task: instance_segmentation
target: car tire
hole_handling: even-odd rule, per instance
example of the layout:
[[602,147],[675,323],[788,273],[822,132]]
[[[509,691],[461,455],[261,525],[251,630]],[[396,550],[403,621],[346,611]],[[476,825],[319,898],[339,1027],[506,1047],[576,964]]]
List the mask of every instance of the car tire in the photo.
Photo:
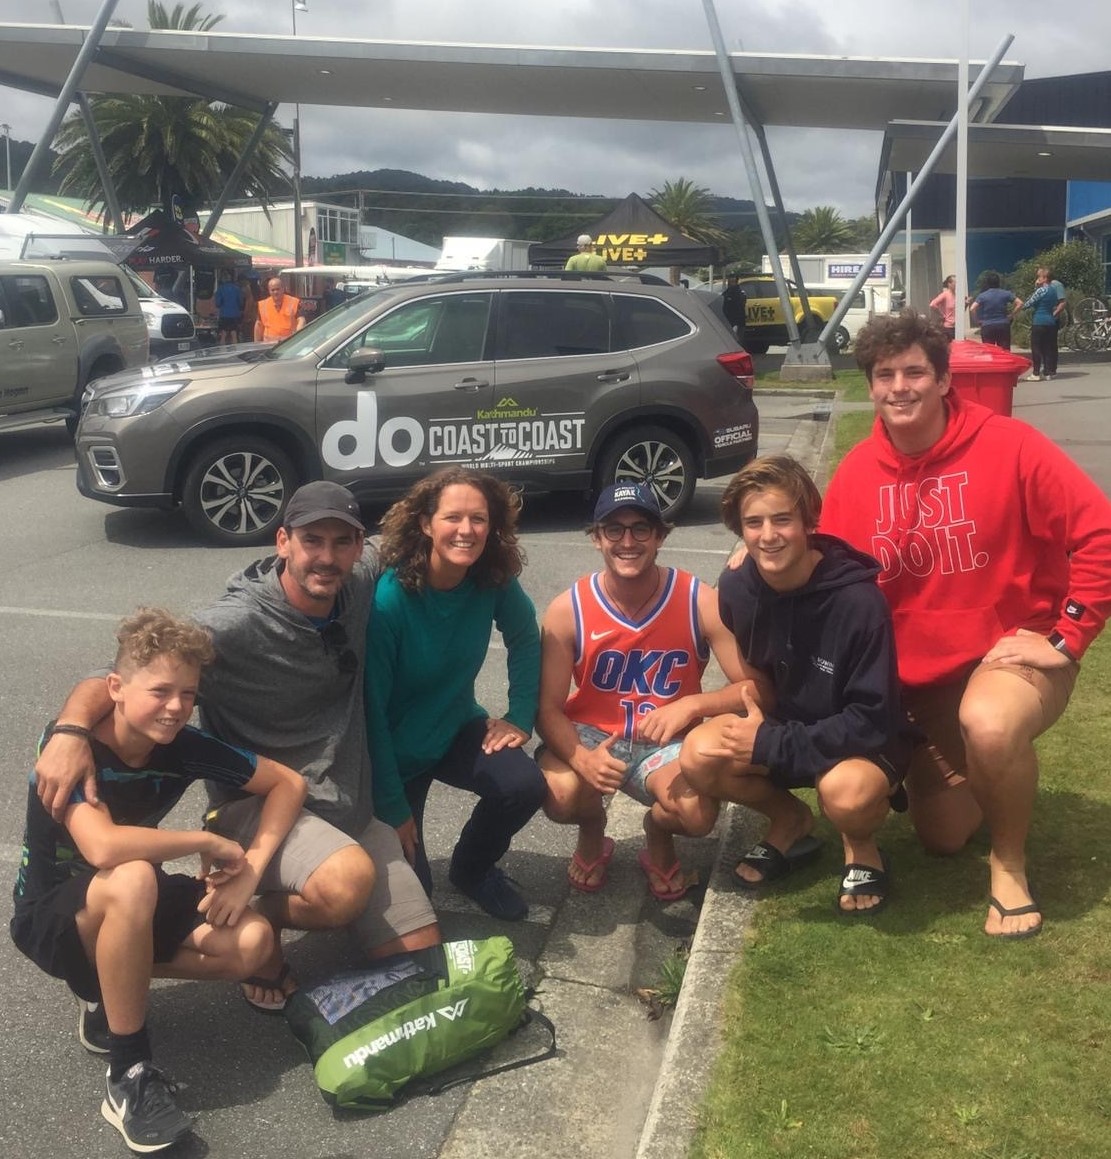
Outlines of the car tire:
[[846,327],[839,325],[834,333],[831,345],[833,350],[838,353],[842,353],[846,351],[851,343],[851,336]]
[[741,343],[746,352],[753,355],[762,355],[767,353],[770,344],[766,341],[746,338]]
[[289,456],[269,440],[245,436],[221,439],[204,444],[189,463],[182,490],[182,506],[191,525],[205,538],[224,545],[255,545],[273,542],[288,500],[298,485],[297,473]]
[[694,493],[697,467],[694,454],[684,439],[665,427],[645,424],[631,427],[621,432],[611,440],[601,458],[596,477],[596,492],[613,483],[647,483],[656,495],[664,518],[670,521],[682,514]]

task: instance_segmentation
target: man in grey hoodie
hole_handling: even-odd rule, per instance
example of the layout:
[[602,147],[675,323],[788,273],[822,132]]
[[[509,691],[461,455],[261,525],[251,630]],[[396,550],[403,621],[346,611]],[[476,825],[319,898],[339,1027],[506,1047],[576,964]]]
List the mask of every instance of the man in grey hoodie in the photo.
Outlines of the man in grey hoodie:
[[[212,633],[218,657],[202,679],[200,712],[203,727],[228,742],[256,751],[301,771],[310,785],[306,809],[258,882],[259,908],[278,929],[350,926],[370,958],[437,944],[441,938],[432,907],[403,854],[395,830],[372,817],[371,778],[362,695],[366,632],[378,566],[373,550],[364,551],[364,527],[352,493],[335,483],[319,481],[304,485],[291,498],[277,536],[277,553],[231,577],[224,597],[194,617]],[[96,801],[88,742],[71,731],[49,741],[36,767],[40,799],[51,812],[64,809],[75,786],[83,780],[86,799]],[[111,707],[103,679],[94,676],[75,687],[57,719],[80,729],[90,729]],[[224,835],[249,843],[259,813],[251,798],[215,801],[206,823]],[[280,1009],[293,984],[283,976],[257,980],[244,991],[249,1002],[264,1009]]]

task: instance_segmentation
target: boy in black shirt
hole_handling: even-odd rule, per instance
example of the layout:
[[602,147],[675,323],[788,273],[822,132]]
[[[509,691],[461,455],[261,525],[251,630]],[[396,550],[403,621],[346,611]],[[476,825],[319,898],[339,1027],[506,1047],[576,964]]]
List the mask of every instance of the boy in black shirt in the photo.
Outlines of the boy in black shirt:
[[[201,668],[213,658],[212,644],[203,628],[156,609],[142,609],[119,627],[117,657],[107,684],[115,708],[88,733],[98,773],[96,805],[75,790],[61,825],[52,820],[30,785],[23,853],[15,889],[11,933],[17,947],[50,975],[64,979],[82,1002],[81,1037],[86,1047],[104,1052],[85,1032],[91,1003],[103,1003],[110,1060],[102,1112],[134,1151],[152,1152],[169,1146],[191,1129],[191,1121],[175,1106],[173,1085],[152,1062],[145,1022],[150,977],[239,980],[280,970],[280,953],[270,923],[247,907],[263,869],[297,817],[307,791],[303,778],[284,766],[227,745],[186,724],[193,710]],[[211,832],[161,830],[156,828],[194,780],[207,780],[266,797],[259,829],[249,849]],[[200,853],[203,877],[165,873],[160,862]],[[43,735],[81,729],[78,725],[53,722]]]
[[741,803],[770,818],[768,833],[735,867],[736,885],[751,890],[762,888],[819,853],[811,810],[791,789],[815,786],[821,808],[841,835],[846,860],[835,908],[844,917],[878,912],[886,902],[889,883],[888,862],[874,841],[892,799],[903,804],[901,786],[911,748],[911,733],[901,710],[890,612],[876,582],[878,563],[837,538],[816,533],[822,499],[805,469],[789,456],[770,456],[752,461],[732,479],[722,497],[723,522],[743,540],[748,553],[740,567],[729,566],[718,583],[721,620],[734,634],[743,660],[760,674],[758,702],[744,689],[748,716],[730,714],[710,719],[687,735],[679,761],[696,792]]

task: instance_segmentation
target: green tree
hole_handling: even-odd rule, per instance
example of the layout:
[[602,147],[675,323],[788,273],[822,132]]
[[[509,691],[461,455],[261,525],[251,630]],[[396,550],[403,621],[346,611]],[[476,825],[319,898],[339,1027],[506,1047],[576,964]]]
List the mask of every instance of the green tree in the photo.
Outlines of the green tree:
[[852,223],[846,221],[833,206],[819,206],[804,212],[792,231],[792,238],[797,252],[818,254],[843,252],[849,250],[854,243],[855,234]]
[[[154,204],[169,212],[172,197],[177,193],[198,202],[215,201],[259,122],[254,113],[209,100],[138,95],[90,96],[89,103],[122,213],[144,213]],[[106,199],[79,110],[65,119],[54,142],[59,155],[54,167],[60,178],[59,192],[82,197],[91,208],[106,212]],[[241,192],[266,206],[273,192],[289,189],[286,169],[292,158],[286,135],[278,126],[270,125],[243,175]],[[149,0],[148,19],[152,28],[207,31],[223,18],[203,14],[198,4],[186,10],[180,3],[170,11],[157,0]]]
[[[729,240],[729,236],[712,215],[712,204],[710,191],[682,177],[673,182],[665,182],[661,189],[651,191],[649,195],[652,208],[687,237],[713,245],[721,246]],[[679,280],[679,267],[671,267],[670,280],[677,284]]]

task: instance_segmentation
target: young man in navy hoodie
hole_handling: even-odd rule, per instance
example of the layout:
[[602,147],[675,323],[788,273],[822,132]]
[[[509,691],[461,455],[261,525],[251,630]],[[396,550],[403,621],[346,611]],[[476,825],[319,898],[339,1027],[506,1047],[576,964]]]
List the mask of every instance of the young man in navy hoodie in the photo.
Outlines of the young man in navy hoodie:
[[784,454],[753,460],[732,479],[722,498],[723,522],[743,540],[748,555],[738,569],[726,569],[718,586],[722,621],[734,633],[743,661],[761,675],[756,699],[744,688],[747,716],[728,714],[710,719],[688,734],[680,756],[681,768],[696,792],[743,804],[769,818],[767,834],[737,864],[734,881],[742,889],[760,890],[819,854],[813,814],[793,790],[814,786],[821,809],[841,835],[846,862],[835,908],[843,917],[877,913],[887,902],[890,866],[874,837],[894,800],[901,801],[901,783],[911,750],[909,731],[901,711],[890,613],[876,585],[878,563],[840,540],[816,533],[822,499],[804,467]]

